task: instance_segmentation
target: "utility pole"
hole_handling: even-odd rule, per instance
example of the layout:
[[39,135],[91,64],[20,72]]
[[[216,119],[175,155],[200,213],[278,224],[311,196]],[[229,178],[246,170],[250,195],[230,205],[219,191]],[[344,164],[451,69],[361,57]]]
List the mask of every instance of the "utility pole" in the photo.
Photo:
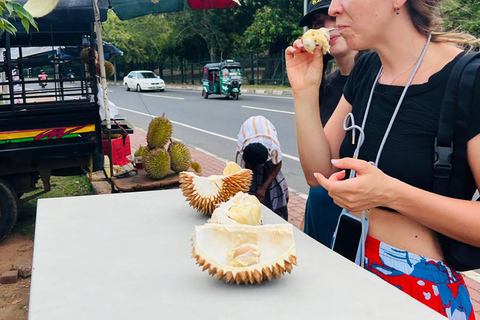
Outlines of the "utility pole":
[[[307,13],[308,1],[309,0],[304,0],[304,15]],[[306,32],[308,28],[305,26],[304,28],[303,26],[303,30],[304,34]]]

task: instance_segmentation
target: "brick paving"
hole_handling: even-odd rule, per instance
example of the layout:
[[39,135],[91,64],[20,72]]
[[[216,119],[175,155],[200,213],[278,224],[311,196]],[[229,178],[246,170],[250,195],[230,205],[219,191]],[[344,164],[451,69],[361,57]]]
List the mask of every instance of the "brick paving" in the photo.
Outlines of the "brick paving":
[[[214,174],[219,174],[222,172],[225,165],[225,159],[221,159],[214,155],[193,146],[188,146],[190,150],[192,158],[192,161],[200,163],[202,170],[201,176],[208,176]],[[289,220],[290,223],[299,229],[303,218],[305,208],[306,200],[304,195],[298,194],[293,190],[290,193],[290,199],[288,204]],[[475,314],[477,319],[480,320],[480,274],[472,271],[464,274],[465,278],[471,297]],[[146,131],[135,127],[134,134],[130,135],[130,140],[132,149],[135,150],[141,146],[146,145]]]

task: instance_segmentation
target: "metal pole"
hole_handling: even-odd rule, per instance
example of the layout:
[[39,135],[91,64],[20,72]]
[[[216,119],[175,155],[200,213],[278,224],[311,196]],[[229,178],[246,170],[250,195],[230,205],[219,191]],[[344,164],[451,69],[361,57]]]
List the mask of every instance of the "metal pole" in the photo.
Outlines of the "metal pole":
[[[92,0],[94,12],[97,39],[97,43],[99,59],[100,68],[101,84],[103,92],[103,98],[105,110],[105,114],[108,136],[109,155],[110,165],[110,177],[113,178],[113,164],[112,160],[111,139],[111,122],[110,115],[108,94],[107,89],[107,84],[105,66],[103,45],[101,28],[100,13],[98,5],[98,0]],[[111,188],[113,194],[114,188],[113,180],[111,180]]]
[[117,82],[117,70],[116,59],[114,59],[114,83],[116,86]]
[[[308,1],[309,0],[304,0],[304,15],[307,13]],[[308,29],[306,26],[304,27],[303,28],[303,32],[305,33]]]

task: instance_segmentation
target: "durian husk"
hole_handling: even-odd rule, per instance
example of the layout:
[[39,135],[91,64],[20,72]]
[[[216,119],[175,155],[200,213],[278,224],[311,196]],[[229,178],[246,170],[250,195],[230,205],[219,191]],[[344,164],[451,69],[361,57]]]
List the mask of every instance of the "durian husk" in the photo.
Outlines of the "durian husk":
[[[227,283],[244,284],[259,284],[266,280],[270,281],[282,277],[285,272],[291,273],[293,265],[297,265],[296,251],[294,242],[292,224],[286,224],[255,226],[239,225],[225,225],[210,223],[202,226],[196,226],[194,235],[192,237],[192,256],[200,267],[219,280],[223,280]],[[259,262],[245,267],[234,267],[227,264],[227,251],[233,247],[237,247],[242,243],[254,243],[261,248],[261,254]]]
[[[207,177],[201,177],[192,172],[184,171],[179,173],[179,180],[181,184],[182,192],[189,204],[200,212],[206,215],[211,215],[219,203],[228,201],[229,199],[240,191],[244,192],[248,192],[250,188],[252,177],[252,171],[248,169],[242,169],[236,173],[227,176],[215,175]],[[201,185],[204,190],[199,190]]]

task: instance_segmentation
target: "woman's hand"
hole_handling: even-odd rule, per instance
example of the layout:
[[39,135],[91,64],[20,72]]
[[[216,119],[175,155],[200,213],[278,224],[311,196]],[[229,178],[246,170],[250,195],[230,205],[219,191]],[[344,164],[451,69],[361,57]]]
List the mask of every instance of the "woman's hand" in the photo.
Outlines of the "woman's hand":
[[302,91],[306,89],[311,89],[318,90],[322,80],[323,66],[323,55],[319,46],[315,48],[314,54],[305,51],[301,40],[296,40],[293,45],[288,47],[285,52],[286,64],[288,77],[292,90],[294,94]]
[[345,178],[345,170],[332,174],[328,179],[319,173],[313,173],[316,179],[327,191],[337,205],[346,209],[351,212],[356,212],[381,206],[388,206],[393,199],[394,194],[389,187],[392,178],[385,174],[379,169],[365,161],[351,158],[344,158],[342,159],[336,159],[332,160],[332,164],[336,167],[342,169],[352,169],[356,171],[356,177],[351,179],[341,180]]

